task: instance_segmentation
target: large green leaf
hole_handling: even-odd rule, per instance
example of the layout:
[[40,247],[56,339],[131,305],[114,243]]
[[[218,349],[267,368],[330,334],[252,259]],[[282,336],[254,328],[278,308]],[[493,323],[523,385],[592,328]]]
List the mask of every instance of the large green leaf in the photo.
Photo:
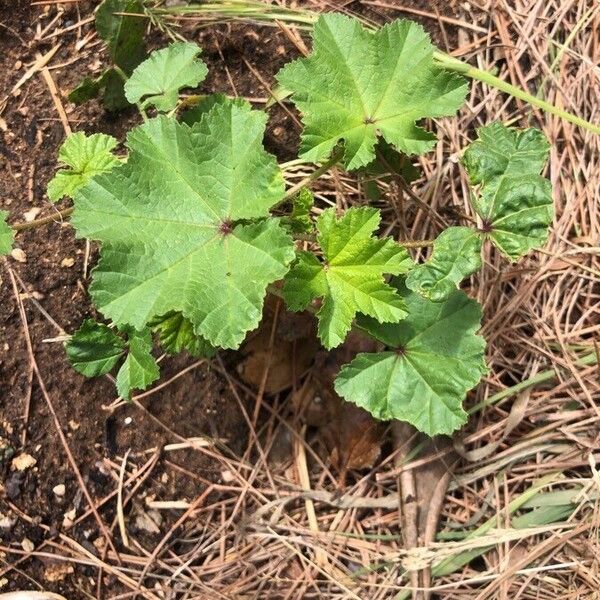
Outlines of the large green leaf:
[[205,78],[208,70],[204,62],[196,59],[202,50],[195,44],[182,42],[172,44],[166,48],[154,52],[134,70],[131,76],[124,86],[125,95],[128,101],[133,104],[139,103],[144,108],[151,105],[156,107],[160,111],[168,112],[177,106],[180,88],[189,87],[195,87]]
[[70,363],[76,371],[88,377],[94,377],[108,373],[117,363],[126,350],[126,342],[106,325],[99,323],[92,319],[87,319],[66,343],[66,353]]
[[129,399],[132,390],[137,389],[143,390],[159,378],[160,374],[158,365],[151,353],[152,349],[152,338],[149,330],[146,329],[140,332],[129,330],[129,351],[127,357],[123,363],[117,374],[116,381],[117,389],[119,396],[125,399]]
[[282,200],[285,182],[274,158],[262,148],[266,114],[251,110],[247,103],[216,104],[193,128],[163,116],[147,121],[128,135],[129,157],[127,163],[95,178],[76,194],[73,222],[78,234],[102,242],[101,260],[94,271],[90,291],[100,311],[118,325],[129,324],[139,330],[154,317],[173,311],[180,312],[192,322],[195,332],[215,346],[235,348],[241,343],[247,332],[258,325],[268,284],[284,276],[294,256],[293,242],[274,217],[267,219],[270,207]]
[[463,279],[481,268],[481,253],[482,238],[481,233],[470,227],[450,227],[441,233],[435,241],[431,257],[425,262],[412,269],[406,279],[407,287],[434,301],[441,301],[449,297]]
[[377,418],[406,420],[418,429],[430,435],[449,434],[467,421],[467,415],[462,405],[466,392],[475,386],[486,371],[484,358],[485,340],[475,333],[480,328],[481,310],[477,302],[468,298],[462,291],[455,290],[445,302],[432,302],[407,289],[402,282],[397,281],[398,292],[404,298],[409,314],[404,320],[394,324],[382,324],[372,319],[362,317],[358,324],[393,350],[387,352],[358,354],[352,362],[342,368],[335,382],[335,389],[342,397],[367,410]]
[[344,163],[349,170],[364,166],[375,158],[374,148],[378,134],[405,154],[420,154],[432,149],[436,136],[415,124],[424,117],[439,117],[454,114],[463,102],[467,89],[465,79],[435,67],[433,60],[433,47],[428,36],[421,26],[412,21],[398,20],[388,24],[375,32],[368,31],[356,19],[337,14],[327,14],[320,17],[313,29],[313,52],[309,57],[297,60],[285,66],[277,76],[279,83],[293,94],[292,98],[303,115],[302,157],[312,161],[320,161],[329,155],[340,139],[345,141]]
[[14,237],[14,230],[7,224],[6,220],[9,214],[8,211],[0,210],[0,256],[10,254],[12,248]]
[[59,151],[59,160],[70,168],[59,170],[54,177],[48,184],[47,193],[50,200],[55,202],[67,196],[72,198],[77,190],[83,186],[96,175],[108,171],[120,163],[119,159],[113,155],[112,151],[117,144],[117,140],[109,135],[101,134],[93,134],[89,136],[82,132],[77,132],[68,136]]
[[383,277],[384,273],[399,274],[407,271],[413,263],[405,250],[391,239],[379,239],[372,236],[380,221],[380,212],[374,208],[350,208],[341,218],[337,219],[333,208],[326,209],[317,220],[318,240],[323,252],[325,262],[321,262],[309,252],[300,253],[296,263],[286,277],[283,292],[288,306],[293,310],[304,310],[314,298],[323,297],[323,303],[317,314],[319,322],[318,331],[321,340],[325,347],[332,348],[342,343],[358,311],[384,322],[398,321],[406,315],[406,309],[403,301],[393,288],[385,283]]
[[549,144],[540,131],[536,129],[517,130],[508,128],[500,124],[493,124],[478,130],[479,139],[465,151],[464,162],[472,183],[481,186],[479,197],[473,200],[473,206],[483,221],[484,231],[492,242],[511,260],[516,260],[534,248],[541,247],[547,240],[549,226],[553,217],[552,191],[550,182],[539,174],[549,154]]

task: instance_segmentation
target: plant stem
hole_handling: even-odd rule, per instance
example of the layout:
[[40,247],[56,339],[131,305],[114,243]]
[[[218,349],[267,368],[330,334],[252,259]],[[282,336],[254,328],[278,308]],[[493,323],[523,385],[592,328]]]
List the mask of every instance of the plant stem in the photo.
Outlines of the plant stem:
[[548,113],[555,115],[561,118],[600,136],[600,126],[592,123],[560,108],[525,91],[493,75],[489,72],[471,66],[442,52],[437,51],[433,53],[435,61],[446,69],[460,73],[472,79],[478,80],[502,91],[514,97],[522,100],[533,106],[537,107]]
[[309,175],[293,186],[286,191],[281,202],[287,201],[291,198],[304,187],[311,182],[317,179],[335,165],[342,157],[342,150],[340,149],[334,151],[329,159]]
[[35,220],[29,222],[19,223],[12,225],[12,229],[18,232],[23,230],[35,228],[41,226],[51,223],[57,223],[61,220],[70,215],[73,211],[75,207],[69,207],[69,208],[59,211],[52,215]]
[[[471,415],[487,407],[497,403],[505,399],[513,396],[526,389],[554,379],[559,376],[555,369],[549,369],[527,379],[515,385],[505,389],[493,395],[481,402],[470,408],[468,412]],[[593,365],[598,363],[598,355],[593,352],[574,362],[576,366],[586,366]]]
[[415,248],[428,247],[433,245],[435,240],[412,240],[410,241],[399,241],[398,243],[402,246],[406,248]]

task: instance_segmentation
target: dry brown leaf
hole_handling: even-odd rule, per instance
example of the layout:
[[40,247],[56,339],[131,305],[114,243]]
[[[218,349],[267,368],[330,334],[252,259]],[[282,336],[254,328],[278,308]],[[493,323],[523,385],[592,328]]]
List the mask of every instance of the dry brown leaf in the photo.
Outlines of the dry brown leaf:
[[[288,313],[282,308],[278,311],[273,310],[272,301],[265,306],[265,317],[255,335],[241,349],[247,355],[238,367],[238,371],[244,382],[256,388],[260,388],[266,371],[267,373],[264,390],[268,393],[277,393],[291,387],[311,366],[318,348],[318,341],[315,334],[314,316]],[[275,317],[275,332],[273,329]]]

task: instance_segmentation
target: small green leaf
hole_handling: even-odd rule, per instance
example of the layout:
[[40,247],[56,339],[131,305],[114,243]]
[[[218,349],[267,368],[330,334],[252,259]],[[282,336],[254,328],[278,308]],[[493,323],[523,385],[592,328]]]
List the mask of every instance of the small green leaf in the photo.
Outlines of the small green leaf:
[[96,78],[85,77],[68,95],[69,100],[77,105],[81,104],[100,95],[100,92],[104,91],[103,99],[105,107],[110,111],[115,111],[123,109],[130,105],[124,94],[124,81],[122,76],[113,68],[109,68],[104,71]]
[[374,337],[393,349],[387,352],[359,354],[350,364],[343,366],[335,382],[335,389],[343,398],[356,404],[380,419],[397,419],[409,422],[418,429],[430,435],[449,434],[467,421],[467,415],[462,405],[466,392],[475,386],[486,371],[484,358],[485,340],[475,333],[480,327],[481,309],[477,302],[468,298],[462,291],[455,290],[445,302],[432,302],[408,290],[399,279],[396,285],[407,306],[408,317],[396,324],[381,324],[370,318],[359,319],[358,324]]
[[154,52],[134,70],[130,78],[124,85],[126,99],[133,104],[139,103],[143,108],[153,105],[160,111],[167,112],[176,107],[180,90],[185,87],[196,87],[206,76],[208,71],[206,65],[200,60],[196,60],[201,50],[196,44],[181,42],[171,44],[166,48]]
[[481,253],[482,238],[481,233],[470,227],[450,227],[441,233],[435,241],[431,257],[424,263],[417,266],[410,271],[406,279],[406,286],[412,290],[433,301],[441,301],[447,299],[456,289],[458,284],[465,278],[481,268]]
[[105,88],[106,84],[107,70],[105,70],[98,77],[94,78],[87,76],[74,88],[69,92],[68,97],[69,101],[77,105],[80,105],[94,98],[98,97],[101,91]]
[[283,293],[288,306],[293,310],[303,310],[314,298],[323,297],[323,303],[317,314],[319,322],[318,334],[325,347],[332,348],[342,343],[358,312],[371,316],[383,322],[395,322],[406,316],[405,304],[394,289],[385,283],[383,275],[405,273],[413,264],[406,250],[390,239],[379,239],[372,236],[380,221],[380,212],[372,208],[350,208],[340,219],[336,219],[334,208],[326,209],[317,220],[318,241],[323,251],[325,262],[321,262],[309,252],[300,253],[297,261],[285,279]]
[[109,135],[101,134],[93,134],[89,136],[82,132],[78,132],[69,135],[59,150],[59,161],[71,168],[59,170],[54,177],[48,184],[47,193],[50,200],[55,202],[66,196],[73,198],[76,192],[97,175],[108,171],[120,163],[119,159],[113,155],[112,151],[117,144],[117,140]]
[[11,252],[14,238],[14,230],[7,224],[6,220],[9,214],[8,211],[0,210],[0,256],[8,255]]
[[193,324],[180,313],[170,313],[152,320],[150,325],[153,331],[158,334],[159,341],[163,349],[169,354],[177,354],[186,349],[192,356],[209,358],[216,354],[216,350],[208,341],[194,333]]
[[153,317],[173,311],[180,312],[193,323],[195,333],[216,346],[236,348],[260,321],[267,285],[283,277],[295,255],[293,241],[268,211],[283,198],[284,181],[274,157],[265,152],[262,143],[267,114],[252,110],[247,103],[216,104],[193,128],[164,116],[148,120],[128,135],[129,156],[126,163],[94,179],[77,193],[72,222],[79,234],[102,242],[101,258],[94,272],[90,292],[100,311],[119,326],[127,324],[141,330]]
[[79,329],[74,333],[66,344],[66,353],[70,363],[76,371],[88,377],[94,377],[108,373],[117,363],[126,350],[126,344],[124,340],[113,332],[109,327],[92,319],[86,319]]
[[282,218],[282,224],[292,233],[298,234],[305,233],[310,233],[314,228],[313,222],[310,215],[314,202],[314,196],[308,188],[302,188],[293,199],[292,203],[292,214],[288,217]]
[[159,367],[151,353],[152,349],[152,340],[150,331],[146,329],[141,332],[128,331],[129,337],[129,352],[126,359],[117,374],[116,380],[117,390],[120,397],[128,400],[132,390],[136,389],[141,390],[146,389],[148,386],[159,378]]
[[538,129],[517,130],[508,128],[500,124],[494,124],[478,130],[479,139],[466,150],[463,160],[472,183],[480,185],[480,196],[471,202],[484,223],[484,229],[489,239],[513,262],[533,249],[543,246],[548,237],[548,229],[553,217],[552,191],[550,182],[539,174],[549,154],[549,144]]
[[300,110],[305,127],[302,137],[301,151],[304,158],[316,162],[324,160],[341,139],[345,142],[344,164],[348,170],[364,166],[375,158],[374,148],[379,135],[404,154],[421,154],[433,148],[436,137],[431,133],[415,124],[423,118],[453,115],[463,102],[467,89],[466,81],[461,77],[436,67],[433,61],[433,47],[427,34],[419,24],[406,20],[397,20],[372,33],[364,28],[357,19],[333,13],[321,16],[313,28],[313,50],[310,56],[287,64],[277,75],[278,82],[293,93],[292,99]]

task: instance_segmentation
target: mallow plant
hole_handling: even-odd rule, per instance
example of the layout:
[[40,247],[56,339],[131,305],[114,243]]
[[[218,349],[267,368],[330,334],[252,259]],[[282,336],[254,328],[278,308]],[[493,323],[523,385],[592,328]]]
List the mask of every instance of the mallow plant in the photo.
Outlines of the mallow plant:
[[[154,349],[210,357],[221,349],[236,349],[260,322],[267,292],[280,295],[290,310],[315,312],[321,344],[328,350],[341,346],[352,328],[378,341],[381,352],[361,353],[339,371],[335,384],[336,393],[382,419],[401,419],[430,435],[451,433],[467,421],[463,400],[486,372],[486,341],[478,334],[482,316],[480,305],[459,288],[463,280],[480,269],[483,246],[490,246],[513,262],[546,242],[553,215],[551,184],[542,174],[550,146],[538,129],[514,129],[495,122],[478,129],[478,137],[461,155],[471,186],[469,201],[477,217],[470,226],[450,226],[433,241],[429,258],[415,263],[408,250],[415,245],[379,235],[381,214],[369,204],[342,209],[317,204],[307,187],[287,189],[281,167],[262,145],[268,115],[241,100],[218,95],[199,97],[195,107],[179,99],[182,88],[196,87],[208,73],[197,46],[178,41],[153,53],[122,79],[124,97],[139,107],[144,121],[127,134],[127,156],[115,156],[117,141],[107,135],[75,133],[66,139],[58,155],[62,166],[48,186],[49,199],[73,198],[71,222],[79,237],[98,242],[101,253],[88,290],[104,322],[86,320],[65,344],[68,357],[75,370],[91,378],[116,370],[117,391],[124,399],[160,378]],[[392,164],[410,165],[410,158],[433,150],[437,137],[423,120],[455,115],[467,96],[467,80],[434,64],[431,40],[417,23],[400,19],[371,32],[353,18],[331,13],[320,17],[313,29],[312,53],[286,65],[277,75],[278,84],[299,111],[303,125],[299,158],[321,164],[313,178],[335,165],[350,172],[382,172]],[[0,227],[0,251],[10,252],[13,231],[3,223]]]

